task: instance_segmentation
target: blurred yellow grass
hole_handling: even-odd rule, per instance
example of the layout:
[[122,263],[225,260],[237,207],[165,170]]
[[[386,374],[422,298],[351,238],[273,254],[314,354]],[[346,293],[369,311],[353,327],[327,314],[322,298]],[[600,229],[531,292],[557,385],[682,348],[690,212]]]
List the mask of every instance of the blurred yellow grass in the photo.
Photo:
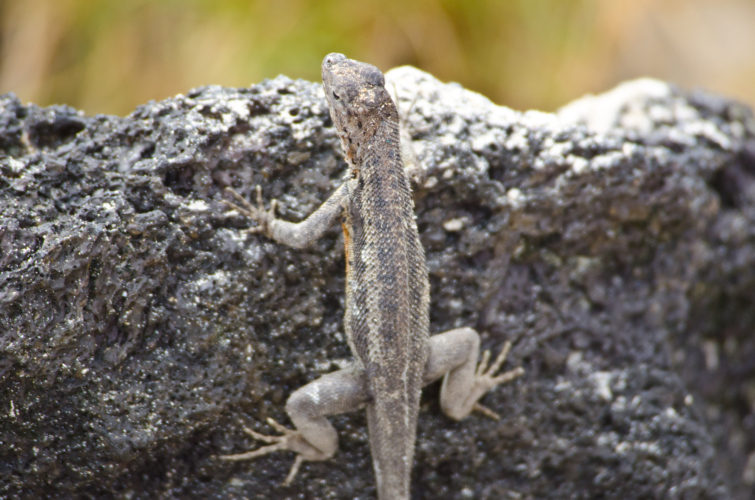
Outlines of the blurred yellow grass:
[[41,104],[66,103],[91,113],[127,114],[140,103],[181,93],[200,85],[244,86],[281,73],[317,81],[322,55],[337,50],[385,68],[411,63],[445,80],[457,81],[499,102],[518,109],[535,108],[550,110],[587,92],[599,92],[624,79],[647,75],[673,81],[687,87],[705,87],[755,104],[755,57],[755,3],[751,0],[636,0],[632,2],[559,0],[437,0],[362,2],[342,0],[219,1],[199,0],[0,0],[0,92],[14,91],[23,100]]

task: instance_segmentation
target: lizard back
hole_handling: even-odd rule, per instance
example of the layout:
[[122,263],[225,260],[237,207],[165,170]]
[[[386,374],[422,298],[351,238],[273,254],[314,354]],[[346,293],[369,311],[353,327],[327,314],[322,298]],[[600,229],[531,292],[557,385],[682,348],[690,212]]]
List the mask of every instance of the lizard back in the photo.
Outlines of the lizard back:
[[331,54],[323,60],[323,83],[331,114],[351,169],[343,221],[346,249],[346,308],[344,327],[353,353],[366,372],[371,399],[367,409],[371,448],[380,498],[408,498],[422,378],[428,354],[429,288],[424,252],[417,232],[410,186],[400,154],[397,110],[384,86],[384,76],[373,66],[348,59],[340,54]]

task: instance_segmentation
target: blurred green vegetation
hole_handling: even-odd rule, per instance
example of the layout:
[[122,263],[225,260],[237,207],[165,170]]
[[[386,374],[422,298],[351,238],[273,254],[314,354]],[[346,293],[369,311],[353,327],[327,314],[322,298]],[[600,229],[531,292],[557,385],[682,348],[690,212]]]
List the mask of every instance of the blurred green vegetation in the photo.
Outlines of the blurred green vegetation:
[[648,75],[677,82],[688,87],[702,86],[755,103],[755,62],[750,53],[755,44],[755,3],[751,0],[636,0],[632,2],[588,0],[391,0],[359,2],[344,0],[215,1],[207,0],[0,0],[0,92],[13,91],[24,100],[40,104],[65,103],[92,112],[127,114],[140,103],[185,92],[199,85],[244,86],[278,74],[318,81],[322,55],[335,50],[384,68],[410,63],[444,80],[454,80],[501,103],[518,109],[535,108],[550,110],[588,92],[599,92],[626,78]]

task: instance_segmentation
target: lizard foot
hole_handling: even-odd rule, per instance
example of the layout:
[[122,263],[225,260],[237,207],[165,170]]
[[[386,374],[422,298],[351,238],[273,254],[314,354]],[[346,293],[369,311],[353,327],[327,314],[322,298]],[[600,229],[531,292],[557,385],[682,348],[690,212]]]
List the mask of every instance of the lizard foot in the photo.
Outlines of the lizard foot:
[[232,195],[240,204],[237,204],[227,200],[222,201],[230,208],[249,218],[258,223],[256,227],[246,229],[245,232],[254,233],[270,234],[270,226],[275,217],[278,203],[276,199],[272,199],[269,210],[265,210],[262,199],[261,186],[255,185],[256,199],[256,206],[252,205],[250,202],[231,187],[226,187],[226,191]]
[[281,434],[277,435],[267,435],[256,432],[242,425],[243,431],[255,439],[270,444],[247,452],[237,454],[221,455],[216,458],[228,461],[239,461],[252,459],[278,451],[293,451],[297,453],[295,460],[283,484],[288,485],[292,482],[298,472],[302,462],[307,460],[312,461],[323,460],[329,457],[311,445],[302,437],[300,431],[289,429],[271,418],[267,418],[267,423]]
[[499,420],[500,416],[492,410],[480,404],[477,400],[493,388],[497,386],[508,382],[524,374],[524,370],[521,366],[514,369],[497,375],[496,374],[505,360],[511,348],[511,342],[507,341],[492,365],[488,366],[490,358],[490,350],[485,350],[475,373],[475,382],[470,394],[470,400],[473,401],[471,408],[472,411],[477,411],[495,420]]

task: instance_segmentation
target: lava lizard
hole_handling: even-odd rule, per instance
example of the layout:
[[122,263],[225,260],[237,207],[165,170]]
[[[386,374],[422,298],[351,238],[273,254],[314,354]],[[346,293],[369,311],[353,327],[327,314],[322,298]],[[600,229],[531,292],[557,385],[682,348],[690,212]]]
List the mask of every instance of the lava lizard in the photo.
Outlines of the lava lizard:
[[250,231],[262,233],[276,242],[300,249],[310,244],[341,218],[345,241],[346,289],[344,328],[355,362],[349,367],[325,375],[291,393],[285,408],[296,429],[289,429],[269,418],[268,422],[281,435],[264,435],[245,428],[246,433],[268,445],[240,454],[220,456],[225,460],[249,460],[281,449],[298,453],[285,482],[291,483],[302,462],[331,459],[338,447],[338,435],[325,416],[367,408],[369,440],[379,500],[408,500],[421,388],[444,376],[439,400],[445,415],[460,421],[476,409],[494,418],[498,416],[477,402],[491,388],[524,374],[522,367],[496,375],[510,348],[508,341],[495,361],[489,366],[490,351],[485,351],[478,366],[479,334],[471,328],[459,328],[429,336],[429,284],[424,252],[418,234],[410,185],[400,153],[398,111],[385,87],[384,75],[375,67],[332,52],[322,62],[323,85],[332,118],[350,169],[345,182],[315,211],[299,224],[275,218],[276,200],[267,211],[263,207],[260,189],[257,185],[257,207],[231,189],[227,189],[241,205],[225,202],[234,209],[258,223]]

